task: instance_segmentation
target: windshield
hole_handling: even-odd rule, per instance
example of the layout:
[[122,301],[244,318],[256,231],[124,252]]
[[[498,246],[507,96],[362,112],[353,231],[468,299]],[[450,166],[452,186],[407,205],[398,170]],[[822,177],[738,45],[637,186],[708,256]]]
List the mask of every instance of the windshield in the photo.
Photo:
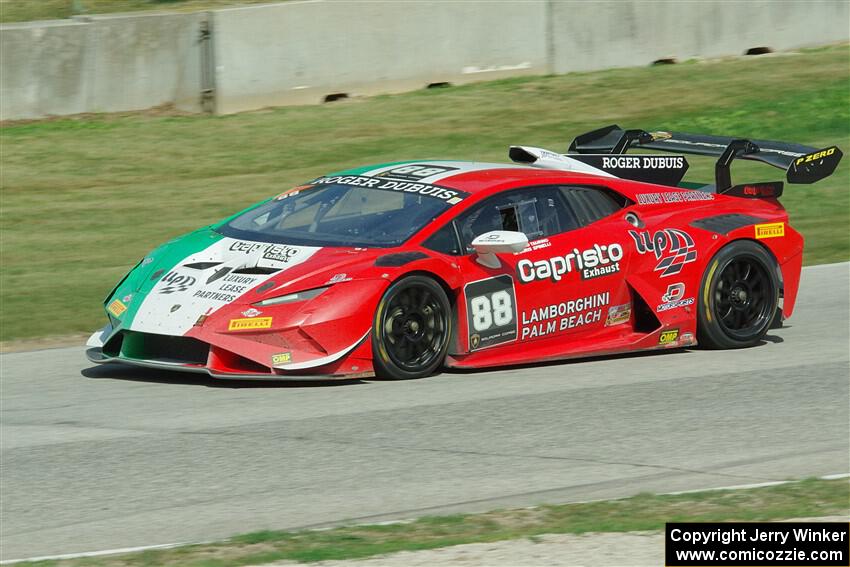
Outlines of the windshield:
[[401,244],[451,206],[446,200],[420,194],[338,183],[329,183],[295,188],[240,215],[215,230],[226,236],[255,241],[322,246],[394,247]]

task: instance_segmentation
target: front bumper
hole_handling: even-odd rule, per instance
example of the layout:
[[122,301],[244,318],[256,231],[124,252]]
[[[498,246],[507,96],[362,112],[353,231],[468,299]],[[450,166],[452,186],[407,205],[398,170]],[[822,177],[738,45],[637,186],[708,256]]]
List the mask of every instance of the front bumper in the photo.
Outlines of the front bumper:
[[265,381],[315,381],[342,380],[356,378],[352,375],[316,374],[306,374],[300,375],[288,373],[287,374],[267,373],[220,373],[208,367],[181,363],[176,361],[137,359],[104,355],[101,347],[93,347],[86,350],[86,357],[91,362],[100,364],[112,362],[147,368],[203,374],[219,379]]
[[335,353],[301,362],[290,362],[266,366],[220,346],[190,337],[161,335],[120,330],[116,331],[109,326],[93,334],[87,342],[86,357],[92,362],[99,364],[113,362],[143,367],[183,372],[202,373],[221,379],[284,381],[335,380],[366,377],[372,375],[371,361],[364,361],[362,350],[368,346],[367,334],[348,347]]

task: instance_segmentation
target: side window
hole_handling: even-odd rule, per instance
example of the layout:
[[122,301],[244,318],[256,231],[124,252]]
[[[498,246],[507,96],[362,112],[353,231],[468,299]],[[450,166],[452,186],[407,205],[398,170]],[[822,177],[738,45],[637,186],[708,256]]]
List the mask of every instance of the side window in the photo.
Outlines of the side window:
[[507,191],[490,198],[463,214],[455,221],[462,244],[466,252],[471,252],[471,242],[475,237],[493,230],[506,230],[523,232],[530,241],[574,229],[578,226],[578,221],[564,200],[563,194],[557,187],[542,186]]
[[626,204],[625,199],[601,188],[581,187],[561,187],[560,189],[563,195],[577,219],[579,226],[585,226],[611,215],[623,208]]
[[453,222],[449,222],[425,241],[422,245],[429,249],[446,254],[455,255],[460,255],[461,252],[455,228]]

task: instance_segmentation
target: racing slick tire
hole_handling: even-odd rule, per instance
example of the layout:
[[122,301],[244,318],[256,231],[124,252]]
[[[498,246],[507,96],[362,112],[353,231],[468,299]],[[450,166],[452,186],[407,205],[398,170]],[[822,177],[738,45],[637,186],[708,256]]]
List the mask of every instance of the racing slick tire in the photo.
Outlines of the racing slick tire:
[[443,364],[448,349],[451,326],[451,307],[445,291],[434,279],[419,275],[413,275],[401,279],[391,285],[380,301],[373,321],[372,336],[372,347],[375,373],[377,377],[400,380],[420,378],[431,374]]
[[779,285],[774,257],[760,245],[752,241],[740,240],[726,245],[712,258],[702,279],[698,301],[698,339],[701,346],[712,349],[728,349],[749,347],[759,343],[770,327],[777,309],[779,297]]

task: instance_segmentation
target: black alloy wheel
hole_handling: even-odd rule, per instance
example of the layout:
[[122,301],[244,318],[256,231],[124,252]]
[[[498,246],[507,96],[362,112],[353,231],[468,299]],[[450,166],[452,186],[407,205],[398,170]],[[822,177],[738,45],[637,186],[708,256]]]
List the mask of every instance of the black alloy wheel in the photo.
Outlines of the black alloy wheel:
[[736,241],[726,246],[710,261],[702,282],[698,313],[699,318],[698,331],[700,345],[712,348],[741,348],[755,345],[763,338],[769,328],[777,310],[779,286],[775,261],[770,253],[761,246],[751,241]]
[[376,375],[383,378],[400,379],[420,378],[429,375],[442,365],[448,349],[450,330],[450,305],[444,289],[431,278],[416,275],[404,278],[391,285],[379,303],[373,325],[372,342]]

